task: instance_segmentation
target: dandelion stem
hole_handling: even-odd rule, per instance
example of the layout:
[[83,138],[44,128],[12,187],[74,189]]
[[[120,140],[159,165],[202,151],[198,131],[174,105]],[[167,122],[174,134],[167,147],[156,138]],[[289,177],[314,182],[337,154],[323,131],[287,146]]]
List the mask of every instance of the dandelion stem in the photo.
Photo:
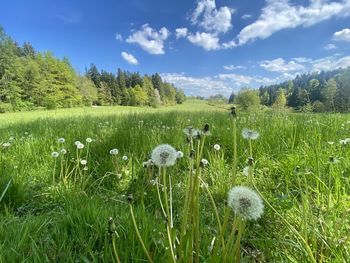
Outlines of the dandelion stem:
[[148,259],[148,261],[153,263],[153,261],[150,256],[148,250],[147,250],[145,245],[143,241],[139,231],[137,225],[134,214],[132,204],[129,204],[130,210],[131,215],[134,228],[140,243],[141,243],[141,245]]
[[120,263],[120,261],[117,251],[115,241],[115,235],[113,235],[112,239],[113,253],[117,263]]

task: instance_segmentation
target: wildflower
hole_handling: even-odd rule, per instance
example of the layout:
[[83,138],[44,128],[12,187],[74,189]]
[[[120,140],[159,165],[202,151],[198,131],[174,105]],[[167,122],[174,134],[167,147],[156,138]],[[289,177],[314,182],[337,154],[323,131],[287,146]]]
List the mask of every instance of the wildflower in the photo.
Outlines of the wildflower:
[[171,146],[167,144],[163,144],[158,146],[152,151],[151,158],[155,165],[159,167],[162,167],[171,166],[175,164],[177,157],[177,151]]
[[157,180],[151,179],[149,182],[150,184],[154,186],[155,185],[157,184]]
[[88,167],[86,166],[82,169],[85,171],[89,170],[88,169]]
[[85,166],[87,164],[87,160],[84,160],[84,159],[80,161],[81,164]]
[[60,150],[60,152],[63,156],[64,155],[67,153],[67,150],[63,148]]
[[84,148],[84,144],[80,143],[76,145],[77,147],[77,149],[83,149]]
[[215,144],[214,147],[215,150],[218,151],[221,149],[220,145],[219,144]]
[[248,128],[244,128],[242,132],[242,135],[244,139],[255,140],[259,137],[259,132],[247,129]]
[[201,159],[201,163],[202,167],[204,167],[208,165],[209,163],[210,162],[206,159]]
[[8,142],[4,143],[3,142],[2,147],[6,148],[9,147],[10,147],[11,144]]
[[57,158],[59,155],[59,153],[57,152],[52,152],[51,155],[52,158]]
[[228,198],[228,205],[232,208],[235,213],[244,219],[253,220],[260,218],[263,212],[264,206],[261,197],[254,191],[246,187],[242,186],[235,186],[229,191]]
[[91,138],[87,138],[86,141],[87,143],[91,143],[92,141],[92,139]]
[[183,130],[183,131],[188,138],[194,138],[199,139],[201,136],[202,132],[199,130],[192,127],[188,127],[184,129]]
[[122,160],[127,161],[128,159],[128,158],[125,154],[122,158]]
[[181,151],[178,151],[177,154],[177,158],[182,158],[184,155],[185,154]]
[[58,141],[58,143],[64,143],[65,142],[65,138],[59,138]]
[[336,157],[330,156],[329,159],[329,163],[332,164],[336,164],[340,162],[340,159]]
[[339,140],[339,143],[342,145],[346,145],[347,143],[347,141],[345,140],[341,140],[343,139]]
[[80,141],[76,141],[73,143],[77,146],[78,144],[82,144],[81,143]]
[[143,162],[143,167],[145,168],[153,166],[153,162],[150,158],[148,161]]
[[210,127],[208,123],[207,122],[204,126],[203,131],[202,133],[206,135],[210,135]]
[[110,150],[110,155],[117,155],[119,153],[118,149],[114,148],[115,149]]

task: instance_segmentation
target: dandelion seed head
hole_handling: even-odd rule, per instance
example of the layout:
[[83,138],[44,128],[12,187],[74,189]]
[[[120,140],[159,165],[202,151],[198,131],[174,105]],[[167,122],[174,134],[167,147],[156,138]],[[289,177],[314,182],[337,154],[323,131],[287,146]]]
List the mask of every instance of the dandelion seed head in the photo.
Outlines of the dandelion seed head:
[[89,143],[93,142],[92,141],[92,139],[90,138],[86,138],[86,142]]
[[85,147],[84,144],[80,143],[76,145],[77,147],[77,149],[83,149]]
[[228,198],[228,204],[233,210],[236,215],[238,215],[244,219],[253,220],[260,218],[263,213],[264,207],[263,202],[260,196],[256,192],[252,190],[247,187],[241,186],[235,186],[229,191]]
[[177,158],[182,158],[184,155],[185,154],[181,151],[178,151],[177,154]]
[[159,167],[163,167],[172,166],[175,164],[177,157],[177,152],[172,146],[167,144],[163,144],[158,146],[152,151],[151,158],[155,165]]
[[86,166],[82,169],[85,171],[89,170],[88,169],[88,167]]
[[76,141],[73,143],[77,146],[78,144],[82,144],[81,143],[80,141]]
[[4,143],[3,142],[2,147],[6,148],[11,146],[11,143],[9,142],[5,142],[7,143]]
[[128,159],[128,158],[125,154],[123,157],[122,155],[122,160],[127,161]]
[[59,153],[54,151],[54,152],[51,153],[51,157],[54,158],[55,158],[59,157]]
[[60,150],[60,152],[63,156],[64,155],[67,153],[67,150],[63,148]]
[[143,162],[143,167],[145,168],[153,166],[153,162],[150,158],[148,161]]
[[58,143],[64,143],[65,142],[65,138],[59,138],[58,141]]
[[204,167],[208,165],[209,163],[209,161],[208,160],[203,158],[202,160],[201,158],[201,165]]
[[118,155],[119,151],[119,150],[115,148],[110,150],[110,155]]
[[219,144],[215,144],[214,147],[215,150],[218,151],[221,149],[220,145]]
[[87,164],[87,160],[84,160],[84,159],[80,161],[81,164],[85,166]]
[[245,128],[242,131],[242,135],[244,139],[255,140],[259,137],[259,132],[255,131]]

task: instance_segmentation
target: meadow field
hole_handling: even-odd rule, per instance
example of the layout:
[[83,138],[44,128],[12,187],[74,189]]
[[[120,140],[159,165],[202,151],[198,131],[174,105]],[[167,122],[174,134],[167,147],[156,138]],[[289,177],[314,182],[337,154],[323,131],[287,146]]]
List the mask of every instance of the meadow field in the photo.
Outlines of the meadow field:
[[181,105],[161,108],[115,107],[79,108],[43,111],[8,113],[0,115],[0,262],[240,262],[350,262],[350,114],[310,114],[275,112],[236,112],[236,116],[227,108],[207,105],[205,101],[188,101]]

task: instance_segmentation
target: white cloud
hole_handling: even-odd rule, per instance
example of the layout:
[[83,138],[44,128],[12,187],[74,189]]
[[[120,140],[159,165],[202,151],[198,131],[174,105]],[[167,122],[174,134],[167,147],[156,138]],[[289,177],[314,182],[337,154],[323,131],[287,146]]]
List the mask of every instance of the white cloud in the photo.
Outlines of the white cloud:
[[276,58],[278,59],[270,60],[266,60],[261,63],[260,66],[265,69],[269,71],[276,72],[284,73],[285,72],[290,72],[294,71],[301,70],[305,69],[305,66],[294,61],[293,60],[288,62],[281,58]]
[[315,60],[312,61],[312,66],[313,64],[312,70],[315,71],[325,71],[334,70],[340,68],[345,68],[349,66],[350,66],[350,56],[339,57],[335,55],[336,56],[331,56]]
[[291,60],[293,60],[299,63],[305,63],[313,61],[312,60],[312,59],[304,57],[296,57]]
[[226,70],[231,70],[242,69],[246,69],[246,67],[245,66],[237,65],[239,66],[231,65],[226,65],[222,67]]
[[278,1],[272,0],[267,0],[267,5],[262,10],[260,17],[253,23],[243,28],[238,35],[239,44],[241,45],[255,40],[259,38],[264,39],[269,37],[274,33],[287,28],[294,28],[300,26],[308,27],[335,16],[346,16],[350,15],[350,0],[347,0],[332,2],[321,0],[310,0],[310,4],[306,7],[299,5],[293,5],[287,0],[282,0]]
[[250,84],[252,82],[253,78],[249,76],[242,75],[236,74],[219,74],[217,77],[222,80],[228,80],[234,82],[237,86],[246,85]]
[[121,34],[117,33],[115,35],[115,39],[119,41],[123,41],[123,38]]
[[229,31],[232,27],[231,21],[234,10],[226,6],[221,7],[217,10],[215,0],[198,0],[196,8],[192,14],[190,19],[191,19],[192,24],[197,25],[209,32],[220,33],[225,33]]
[[124,52],[121,53],[122,58],[130,64],[134,65],[138,65],[138,60],[131,54]]
[[196,77],[186,76],[185,73],[164,73],[160,74],[163,79],[170,83],[174,84],[178,87],[183,89],[187,95],[198,95],[207,97],[211,95],[218,94],[222,94],[228,96],[232,91],[235,87],[219,79],[211,77],[203,77],[199,78]]
[[247,19],[252,18],[252,15],[250,14],[245,14],[240,17],[243,19]]
[[341,41],[343,41],[350,42],[350,28],[346,28],[342,30],[334,33],[334,40]]
[[203,47],[204,49],[209,51],[212,50],[216,50],[220,48],[219,39],[215,34],[208,33],[202,32],[203,33],[197,32],[193,36],[193,34],[188,35],[187,39],[193,44]]
[[324,46],[325,51],[326,50],[332,50],[337,48],[336,45],[332,44],[334,43],[330,43]]
[[176,31],[176,38],[178,39],[184,37],[186,37],[188,33],[188,29],[183,27],[184,28],[177,28]]
[[129,36],[126,40],[127,43],[133,43],[137,44],[148,53],[157,55],[166,53],[164,51],[164,42],[168,37],[171,33],[166,29],[168,28],[163,27],[158,31],[157,31],[152,28],[147,24],[144,24],[141,28],[141,30],[133,32],[133,34]]

